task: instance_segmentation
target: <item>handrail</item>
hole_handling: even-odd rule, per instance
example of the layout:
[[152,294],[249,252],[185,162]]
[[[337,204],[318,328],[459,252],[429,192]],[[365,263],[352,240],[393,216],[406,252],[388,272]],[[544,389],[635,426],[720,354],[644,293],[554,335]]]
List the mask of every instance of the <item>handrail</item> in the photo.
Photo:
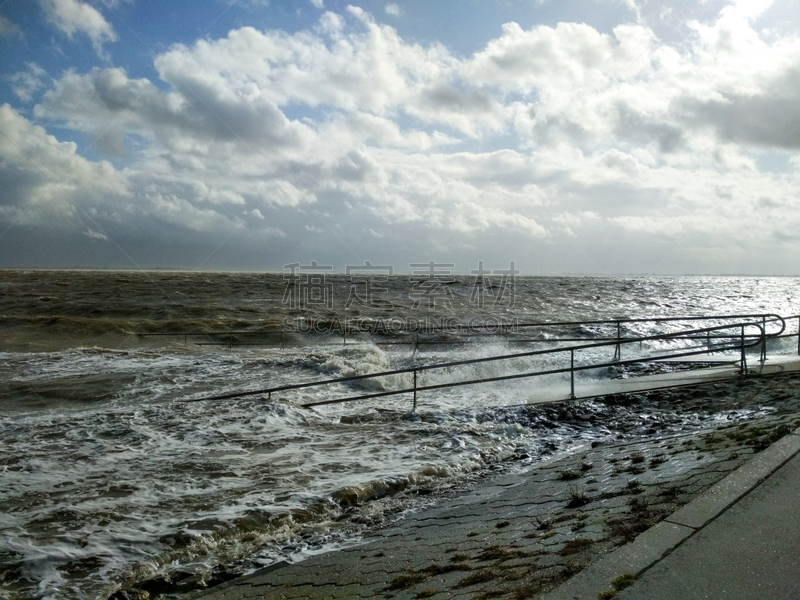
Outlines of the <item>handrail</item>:
[[[766,339],[781,335],[786,327],[785,318],[772,314],[782,323],[781,331],[767,335],[765,323],[744,322],[656,335],[633,338],[623,338],[574,346],[533,351],[419,366],[374,373],[296,384],[292,384],[242,392],[237,392],[202,398],[184,400],[180,402],[192,402],[230,399],[265,394],[270,398],[272,393],[395,375],[413,373],[415,387],[367,394],[353,397],[301,404],[305,408],[316,406],[413,392],[415,409],[417,392],[421,391],[529,377],[570,372],[572,394],[574,398],[574,372],[578,371],[671,358],[676,358],[737,349],[741,350],[742,373],[746,372],[746,362],[745,349],[761,345],[762,360],[766,358]],[[535,372],[469,380],[417,387],[417,373],[422,371],[541,355],[558,353],[570,351],[571,363],[569,368],[553,369]],[[660,356],[621,360],[621,345],[648,341],[669,340],[682,336],[713,332],[733,328],[740,328],[740,335],[715,336],[725,338],[739,338],[739,344],[672,353]],[[597,364],[574,366],[574,351],[617,345],[614,361]],[[758,335],[745,336],[745,328],[756,327],[759,331]],[[758,338],[750,343],[745,343],[745,338]]]

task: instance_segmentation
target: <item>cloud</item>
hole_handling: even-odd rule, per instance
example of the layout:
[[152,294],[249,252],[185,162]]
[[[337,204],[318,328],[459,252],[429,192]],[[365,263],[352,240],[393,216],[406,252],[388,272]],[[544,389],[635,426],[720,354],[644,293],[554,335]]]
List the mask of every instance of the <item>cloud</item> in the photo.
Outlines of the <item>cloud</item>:
[[83,235],[89,238],[94,240],[105,241],[109,241],[109,238],[104,234],[91,229],[87,229],[87,230],[83,232]]
[[401,11],[399,5],[395,3],[387,3],[384,8],[385,13],[392,16],[396,17],[400,15]]
[[687,99],[677,106],[684,123],[697,128],[707,127],[713,130],[720,139],[729,142],[790,149],[800,149],[800,59],[796,68],[782,74],[778,80],[766,82],[760,91],[750,94],[740,94],[723,91],[715,98],[707,100]]
[[5,78],[12,84],[12,90],[19,99],[24,102],[29,102],[33,99],[33,95],[44,85],[42,79],[46,76],[46,72],[38,65],[34,62],[27,62],[26,65],[28,67],[26,71],[21,71]]
[[164,94],[146,79],[129,79],[123,69],[95,69],[83,76],[69,71],[45,95],[35,110],[37,117],[63,120],[71,128],[89,132],[99,137],[100,146],[111,155],[124,154],[124,137],[126,133],[135,133],[177,152],[201,152],[204,145],[215,142],[235,144],[247,152],[250,145],[256,145],[261,151],[273,153],[301,148],[308,140],[308,128],[302,124],[289,121],[275,105],[262,94],[240,94],[196,72],[194,76],[187,72],[181,78],[171,75],[180,91]]
[[323,9],[324,7],[324,0],[310,0],[311,4],[315,7],[319,9]]
[[230,5],[237,5],[245,8],[260,7],[268,7],[270,4],[270,0],[224,0]]
[[[278,107],[300,104],[310,107],[331,107],[337,110],[366,112],[381,116],[386,112],[404,111],[428,123],[440,123],[472,133],[483,128],[496,128],[501,116],[486,113],[498,107],[484,93],[472,86],[465,85],[457,71],[458,62],[441,46],[424,47],[406,43],[393,28],[375,23],[367,13],[352,6],[351,15],[357,23],[346,25],[340,18],[332,19],[327,12],[321,20],[325,34],[315,35],[305,32],[290,35],[280,31],[261,32],[249,27],[231,31],[225,38],[212,42],[201,41],[190,48],[177,47],[157,57],[155,64],[162,78],[188,97],[193,93],[190,85],[200,89],[212,87],[221,94],[267,101]],[[471,115],[461,112],[464,106],[476,106]]]
[[646,144],[653,141],[657,143],[659,151],[666,153],[676,151],[684,142],[684,133],[682,128],[673,124],[650,118],[624,102],[620,102],[617,107],[617,122],[613,133],[621,140],[628,140],[632,142]]
[[764,13],[773,4],[772,0],[732,0],[731,4],[723,10],[723,14],[731,14],[748,19],[753,19]]
[[[666,43],[641,21],[602,32],[582,22],[524,28],[512,22],[473,54],[461,56],[439,43],[413,43],[360,8],[323,13],[315,27],[293,33],[242,27],[222,37],[169,48],[153,60],[159,81],[131,76],[121,67],[64,72],[34,107],[34,118],[92,136],[97,150],[125,165],[123,169],[77,157],[74,145],[58,141],[24,118],[21,127],[54,155],[45,162],[71,156],[87,175],[71,183],[100,225],[81,224],[79,231],[156,232],[182,243],[224,238],[240,249],[266,243],[296,256],[320,252],[346,260],[371,249],[400,257],[427,247],[443,252],[480,248],[507,257],[515,253],[575,256],[576,239],[589,248],[631,245],[614,260],[642,261],[653,243],[669,245],[691,265],[693,253],[722,257],[733,239],[751,245],[766,239],[781,241],[762,214],[781,219],[781,232],[800,227],[797,199],[797,136],[800,44],[794,37],[775,41],[753,29],[754,16],[735,7],[706,22],[690,22],[681,44]],[[18,200],[6,212],[32,204],[41,187],[24,168],[23,152],[4,163],[5,184]],[[759,157],[770,150],[787,154],[783,172],[760,171]],[[98,173],[105,169],[116,191],[100,194]],[[603,269],[601,252],[590,253],[595,265],[584,270]]]
[[117,36],[113,28],[105,19],[100,12],[89,4],[75,0],[38,0],[47,20],[71,39],[77,33],[85,34],[91,41],[98,55],[103,55],[103,43],[112,42],[116,40]]
[[645,28],[637,26],[621,26],[614,30],[616,39],[601,33],[588,25],[579,23],[559,23],[556,27],[538,26],[526,31],[514,22],[503,25],[503,34],[490,42],[465,65],[465,72],[470,80],[524,93],[530,93],[537,89],[561,88],[578,85],[587,92],[599,84],[607,83],[611,76],[624,75],[629,60],[636,54],[648,50],[654,38],[653,34]]
[[0,15],[0,37],[11,38],[17,37],[22,35],[22,31],[17,25],[8,19]]
[[41,127],[33,124],[7,104],[0,106],[0,129],[4,134],[0,139],[0,186],[4,191],[1,204],[4,221],[19,217],[25,222],[49,222],[57,214],[63,227],[74,222],[76,200],[99,202],[106,196],[127,197],[129,193],[126,178],[107,162],[92,162],[77,155],[77,145],[71,142],[60,142]]
[[622,3],[632,11],[636,17],[637,22],[642,20],[642,14],[640,8],[635,0],[622,0]]

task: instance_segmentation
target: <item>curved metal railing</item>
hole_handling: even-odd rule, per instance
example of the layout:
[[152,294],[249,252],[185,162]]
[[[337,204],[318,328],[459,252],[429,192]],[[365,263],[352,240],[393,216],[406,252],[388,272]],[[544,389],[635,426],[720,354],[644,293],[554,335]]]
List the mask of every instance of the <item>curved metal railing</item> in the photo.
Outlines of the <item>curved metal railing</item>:
[[[778,315],[753,315],[760,318],[761,322],[740,322],[655,335],[627,338],[619,338],[578,345],[425,365],[374,373],[230,393],[201,398],[182,400],[186,402],[227,400],[256,395],[266,395],[270,400],[273,394],[289,391],[408,374],[412,376],[413,386],[409,387],[305,403],[301,405],[306,408],[404,394],[413,394],[413,410],[416,409],[418,393],[438,389],[566,373],[570,374],[570,397],[575,398],[575,373],[580,371],[662,360],[696,356],[712,352],[739,351],[739,358],[735,361],[741,363],[741,373],[747,374],[746,349],[760,347],[760,360],[766,360],[766,340],[785,337],[786,320]],[[418,384],[418,375],[425,372],[468,365],[538,356],[555,355],[569,352],[570,366],[566,367],[424,385]],[[681,339],[707,340],[707,344],[704,348],[683,349],[678,352],[621,360],[621,348],[628,344]],[[575,352],[615,346],[614,360],[575,365]],[[768,322],[780,323],[780,331],[767,333]],[[734,343],[712,345],[710,340],[738,340]],[[671,321],[687,320],[671,317],[656,320]],[[697,317],[696,320],[709,320],[721,317]],[[657,319],[632,319],[628,321],[652,321]],[[734,330],[736,333],[721,334],[727,330]],[[595,321],[594,323],[608,323],[617,321]],[[799,333],[798,352],[800,354],[800,335]],[[754,328],[757,333],[747,333]]]

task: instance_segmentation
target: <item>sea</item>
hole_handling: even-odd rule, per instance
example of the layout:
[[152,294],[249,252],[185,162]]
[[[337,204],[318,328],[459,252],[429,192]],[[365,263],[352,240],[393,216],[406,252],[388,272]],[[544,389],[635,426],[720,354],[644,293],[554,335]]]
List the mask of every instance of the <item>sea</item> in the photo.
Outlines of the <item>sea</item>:
[[[219,399],[215,397],[347,377],[561,347],[616,336],[648,336],[735,322],[730,320],[642,322],[615,324],[551,324],[638,318],[800,313],[800,277],[522,276],[512,270],[458,276],[432,263],[406,275],[371,267],[339,275],[313,264],[290,266],[284,273],[237,273],[164,271],[0,270],[0,594],[8,598],[101,598],[154,581],[182,583],[185,591],[282,561],[292,562],[354,544],[366,533],[497,471],[521,471],[595,441],[618,435],[605,421],[578,427],[548,419],[530,406],[546,390],[569,390],[568,373],[422,391],[414,401],[408,393],[309,407],[303,405],[413,387],[410,373]],[[419,371],[419,386],[562,368],[570,354],[553,353]],[[685,339],[624,346],[625,357],[702,343]],[[578,372],[580,382],[636,375],[631,370],[606,368]],[[580,364],[611,360],[614,346],[581,351]],[[769,352],[797,352],[797,337],[770,341]],[[674,429],[704,426],[689,415],[670,420]]]

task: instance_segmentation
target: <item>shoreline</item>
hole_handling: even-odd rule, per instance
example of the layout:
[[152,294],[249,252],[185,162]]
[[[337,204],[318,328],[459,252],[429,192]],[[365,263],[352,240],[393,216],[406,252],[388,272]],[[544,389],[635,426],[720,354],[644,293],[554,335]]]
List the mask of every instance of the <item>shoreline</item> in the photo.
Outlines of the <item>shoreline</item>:
[[[696,412],[707,427],[700,431],[659,436],[657,429],[630,433],[632,438],[592,444],[592,449],[534,465],[523,473],[488,475],[470,487],[471,491],[452,490],[442,495],[434,506],[422,509],[385,528],[371,531],[358,546],[315,556],[283,567],[276,565],[204,590],[178,581],[153,581],[113,594],[111,598],[144,600],[149,598],[296,597],[343,597],[360,589],[382,597],[428,597],[433,594],[515,598],[549,591],[613,549],[629,541],[733,471],[782,433],[800,425],[800,375],[778,375],[704,384],[688,388],[609,396],[599,400],[607,406],[644,412],[669,404],[678,412]],[[370,582],[358,568],[350,574],[350,583],[343,586],[341,561],[377,566],[390,561],[380,583]],[[567,412],[566,418],[580,419],[582,415],[568,415],[570,408],[577,410],[579,403],[569,408],[563,405],[538,408]],[[229,595],[234,590],[254,592],[257,579],[263,596]],[[471,511],[472,529],[464,529],[464,511]],[[430,524],[436,524],[436,544],[426,545],[431,533]],[[323,590],[326,577],[340,581]]]

